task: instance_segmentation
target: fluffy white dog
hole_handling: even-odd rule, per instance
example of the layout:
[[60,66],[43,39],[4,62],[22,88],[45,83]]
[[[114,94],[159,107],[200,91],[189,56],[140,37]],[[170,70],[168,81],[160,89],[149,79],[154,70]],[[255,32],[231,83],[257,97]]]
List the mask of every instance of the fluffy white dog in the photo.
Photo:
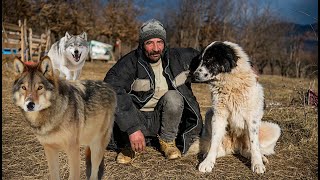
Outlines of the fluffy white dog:
[[210,85],[212,101],[212,108],[207,112],[203,136],[201,137],[200,144],[202,151],[204,148],[205,159],[199,164],[199,171],[204,172],[211,172],[216,162],[216,158],[234,153],[238,153],[247,158],[251,159],[251,168],[253,172],[260,173],[264,173],[266,170],[264,163],[268,162],[267,158],[263,155],[273,154],[276,143],[281,133],[280,127],[277,124],[261,121],[264,111],[264,100],[263,89],[261,85],[257,80],[257,76],[252,67],[248,57],[241,47],[234,43],[226,42],[213,42],[204,49],[200,55],[198,60],[198,64],[192,74],[195,81],[208,83]]

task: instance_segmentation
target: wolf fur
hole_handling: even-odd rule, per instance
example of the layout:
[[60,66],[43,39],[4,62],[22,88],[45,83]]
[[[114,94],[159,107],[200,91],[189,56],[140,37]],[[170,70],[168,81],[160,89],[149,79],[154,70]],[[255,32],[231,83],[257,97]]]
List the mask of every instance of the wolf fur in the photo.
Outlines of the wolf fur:
[[81,35],[70,35],[67,31],[64,37],[63,37],[52,45],[48,53],[48,55],[52,61],[53,69],[58,69],[60,72],[60,77],[64,76],[68,80],[75,80],[79,79],[81,72],[89,53],[89,46],[87,40],[87,35],[84,31]]
[[50,179],[59,179],[59,159],[58,152],[61,150],[65,151],[67,155],[70,169],[70,174],[69,179],[76,180],[80,179],[80,145],[86,145],[87,176],[89,180],[101,179],[103,174],[103,167],[104,151],[110,140],[114,119],[114,115],[116,104],[116,94],[108,84],[102,81],[94,81],[90,80],[82,81],[68,81],[58,78],[54,71],[49,57],[47,55],[37,64],[26,65],[17,58],[14,61],[15,80],[13,86],[13,100],[16,106],[20,108],[27,121],[40,143],[43,145],[47,159],[50,175]]
[[200,140],[200,149],[204,155],[205,159],[199,164],[199,171],[204,172],[211,172],[216,162],[216,158],[230,154],[238,153],[247,158],[251,159],[251,167],[252,171],[260,174],[266,171],[265,165],[268,161],[265,155],[269,155],[274,153],[274,148],[281,133],[280,127],[276,124],[268,122],[262,122],[264,102],[263,88],[257,80],[257,76],[252,67],[249,59],[247,55],[239,45],[227,41],[223,42],[214,42],[207,46],[201,53],[198,60],[198,65],[190,69],[195,69],[192,73],[194,81],[208,83],[210,86],[212,102],[212,107],[206,114],[204,130]]

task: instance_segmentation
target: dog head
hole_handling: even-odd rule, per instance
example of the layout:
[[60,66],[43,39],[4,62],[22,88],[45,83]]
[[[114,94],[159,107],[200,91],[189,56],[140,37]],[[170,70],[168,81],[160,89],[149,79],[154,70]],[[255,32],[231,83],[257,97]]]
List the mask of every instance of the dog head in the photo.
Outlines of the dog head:
[[40,111],[47,108],[51,105],[50,101],[54,98],[54,93],[56,78],[52,68],[51,60],[46,56],[38,63],[23,63],[20,59],[16,58],[14,60],[14,69],[15,79],[12,90],[13,94],[13,99],[14,103],[22,109],[27,112]]
[[70,36],[68,32],[66,32],[65,37],[66,41],[65,46],[65,54],[68,60],[73,64],[79,64],[86,60],[87,57],[89,52],[89,46],[87,40],[87,35],[84,31],[81,35],[74,35],[76,36],[71,35]]
[[215,80],[217,75],[221,73],[227,73],[231,72],[231,70],[237,66],[237,62],[238,58],[235,52],[235,49],[229,44],[225,42],[221,42],[215,41],[208,45],[200,54],[197,59],[198,65],[193,72],[192,77],[193,80],[199,82],[207,82]]

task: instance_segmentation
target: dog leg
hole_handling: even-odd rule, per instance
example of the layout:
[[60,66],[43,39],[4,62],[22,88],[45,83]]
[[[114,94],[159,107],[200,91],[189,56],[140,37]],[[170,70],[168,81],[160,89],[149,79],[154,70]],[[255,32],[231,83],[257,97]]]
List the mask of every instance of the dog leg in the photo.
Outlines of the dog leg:
[[69,179],[72,180],[79,180],[80,178],[80,148],[79,144],[72,144],[74,143],[70,144],[68,150],[67,148],[66,152],[68,159],[70,170]]
[[250,119],[247,119],[247,123],[249,134],[250,145],[251,155],[251,167],[252,171],[257,173],[260,174],[265,172],[266,170],[266,169],[263,163],[262,155],[260,150],[259,135],[259,129],[260,123],[254,118]]
[[49,145],[43,145],[44,147],[45,154],[48,162],[50,177],[49,179],[52,180],[56,180],[60,179],[59,174],[59,151]]
[[225,127],[226,129],[227,124],[227,120],[221,116],[220,117],[220,113],[218,116],[214,114],[211,121],[212,121],[211,126],[212,124],[212,134],[211,138],[210,147],[209,151],[205,159],[200,163],[199,167],[199,171],[202,172],[211,172],[213,168],[217,157],[218,151],[219,146],[221,146],[221,142],[226,132]]

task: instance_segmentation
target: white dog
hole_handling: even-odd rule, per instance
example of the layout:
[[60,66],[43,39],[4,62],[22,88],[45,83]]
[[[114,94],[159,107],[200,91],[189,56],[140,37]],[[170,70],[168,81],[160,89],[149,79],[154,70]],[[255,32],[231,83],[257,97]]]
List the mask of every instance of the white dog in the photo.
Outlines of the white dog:
[[192,74],[195,81],[209,83],[212,97],[212,108],[207,112],[206,116],[204,132],[200,140],[201,150],[206,149],[205,153],[206,157],[199,165],[199,171],[204,172],[211,172],[216,162],[216,158],[234,153],[238,153],[247,158],[251,158],[251,168],[253,172],[260,173],[264,173],[266,170],[264,163],[269,162],[264,155],[274,154],[274,148],[281,132],[280,128],[277,124],[266,122],[261,122],[264,110],[264,98],[262,86],[258,83],[256,74],[252,68],[248,56],[237,44],[225,41],[226,42],[214,42],[207,46],[201,53],[198,60],[199,64]]
[[80,74],[89,53],[89,48],[87,40],[87,35],[84,31],[81,35],[74,35],[76,36],[70,35],[67,31],[64,37],[63,37],[58,41],[54,43],[48,53],[48,55],[52,61],[53,67],[55,69],[59,70],[60,72],[60,77],[61,77],[65,76],[67,80],[75,80],[79,79]]

